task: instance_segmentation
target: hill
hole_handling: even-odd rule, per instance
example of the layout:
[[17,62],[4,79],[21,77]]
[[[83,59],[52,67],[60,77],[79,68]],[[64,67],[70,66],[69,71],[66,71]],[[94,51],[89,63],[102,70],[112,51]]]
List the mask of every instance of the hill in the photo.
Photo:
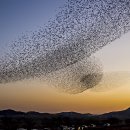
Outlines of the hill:
[[52,118],[56,117],[65,118],[65,117],[70,118],[92,118],[90,117],[95,118],[93,117],[98,118],[96,117],[101,118],[113,118],[126,119],[130,119],[130,108],[128,108],[128,109],[120,111],[113,112],[101,114],[102,115],[98,115],[88,114],[90,113],[86,114],[83,114],[75,112],[64,112],[52,114],[48,113],[41,113],[33,111],[27,112],[22,112],[9,109],[5,110],[1,110],[0,113],[0,117],[6,117],[4,116],[9,117],[32,117],[41,118],[39,117],[44,118]]

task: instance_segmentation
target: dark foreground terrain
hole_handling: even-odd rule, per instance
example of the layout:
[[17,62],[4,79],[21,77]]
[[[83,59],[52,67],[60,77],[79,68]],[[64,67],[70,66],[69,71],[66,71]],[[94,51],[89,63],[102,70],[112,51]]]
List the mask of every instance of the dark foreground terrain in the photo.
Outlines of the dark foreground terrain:
[[0,130],[130,130],[130,109],[126,109],[126,110],[115,112],[108,113],[100,115],[84,114],[73,112],[65,112],[54,114],[45,113],[31,112],[22,112],[11,110],[4,110],[0,111]]

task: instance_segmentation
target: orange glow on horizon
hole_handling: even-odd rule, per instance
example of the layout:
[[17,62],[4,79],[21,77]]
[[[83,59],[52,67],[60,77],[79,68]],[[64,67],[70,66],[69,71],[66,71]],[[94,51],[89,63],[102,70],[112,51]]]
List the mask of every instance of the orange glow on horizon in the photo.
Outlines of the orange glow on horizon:
[[130,83],[126,84],[125,86],[101,92],[91,91],[89,90],[79,94],[72,95],[64,93],[61,93],[57,91],[53,88],[47,86],[43,86],[41,82],[32,81],[29,84],[30,80],[25,82],[21,82],[13,84],[13,83],[8,86],[9,85],[5,85],[1,87],[0,88],[0,109],[6,109],[8,108],[23,111],[32,111],[47,112],[52,113],[64,111],[72,111],[84,113],[88,113],[97,114],[102,113],[119,110],[125,109],[129,107],[130,107],[130,86],[129,88]]

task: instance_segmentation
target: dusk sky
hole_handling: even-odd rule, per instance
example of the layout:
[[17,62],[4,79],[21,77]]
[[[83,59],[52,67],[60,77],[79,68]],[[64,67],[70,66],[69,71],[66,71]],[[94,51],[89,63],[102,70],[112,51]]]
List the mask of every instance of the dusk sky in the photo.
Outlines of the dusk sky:
[[[0,109],[12,109],[24,111],[32,111],[49,112],[51,113],[65,111],[75,111],[83,113],[101,113],[118,110],[125,109],[130,107],[130,50],[130,33],[127,33],[120,38],[108,45],[103,48],[99,51],[93,55],[98,58],[102,64],[104,73],[103,82],[96,87],[92,89],[86,91],[82,93],[72,95],[61,92],[57,90],[51,85],[47,82],[41,81],[38,79],[34,80],[30,79],[31,80],[25,80],[12,83],[4,84],[0,84]],[[4,55],[4,53],[8,51],[8,48],[11,42],[16,39],[23,33],[29,32],[37,30],[40,26],[44,27],[47,23],[49,19],[53,19],[61,6],[65,4],[66,0],[0,0],[0,54]],[[110,74],[114,72],[114,75]]]

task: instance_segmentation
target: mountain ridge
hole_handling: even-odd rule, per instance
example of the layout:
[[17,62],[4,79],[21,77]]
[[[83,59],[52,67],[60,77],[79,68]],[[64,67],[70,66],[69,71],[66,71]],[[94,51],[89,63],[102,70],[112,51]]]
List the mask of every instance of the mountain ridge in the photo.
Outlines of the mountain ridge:
[[98,115],[87,113],[81,113],[70,111],[71,112],[66,112],[52,113],[54,114],[50,113],[46,113],[33,111],[24,112],[20,111],[16,111],[12,109],[10,109],[0,110],[0,116],[10,116],[8,117],[12,116],[10,117],[15,116],[20,116],[35,117],[43,117],[47,118],[60,117],[78,118],[88,118],[92,117],[105,118],[113,118],[126,119],[130,118],[130,108],[128,108],[124,110],[110,112]]

